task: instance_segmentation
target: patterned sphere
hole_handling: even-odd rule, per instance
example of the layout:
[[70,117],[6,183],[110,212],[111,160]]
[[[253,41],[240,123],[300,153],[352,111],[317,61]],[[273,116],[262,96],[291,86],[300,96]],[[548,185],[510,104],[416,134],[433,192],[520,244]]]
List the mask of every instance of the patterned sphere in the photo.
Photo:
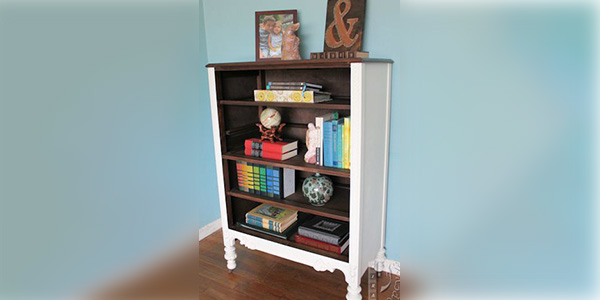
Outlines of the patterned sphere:
[[281,121],[281,117],[280,113],[276,110],[272,108],[267,108],[261,113],[260,117],[260,121],[263,126],[270,129],[271,127],[280,125]]
[[334,190],[332,181],[329,177],[321,175],[317,173],[305,179],[302,186],[302,190],[303,194],[309,201],[312,205],[317,206],[321,206],[327,203],[331,199]]

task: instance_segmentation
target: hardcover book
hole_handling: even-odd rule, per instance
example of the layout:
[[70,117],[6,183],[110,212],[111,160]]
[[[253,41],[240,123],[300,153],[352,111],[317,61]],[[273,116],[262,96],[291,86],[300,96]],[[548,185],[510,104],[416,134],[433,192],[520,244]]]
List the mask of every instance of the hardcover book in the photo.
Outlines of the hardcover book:
[[334,121],[325,121],[323,127],[323,162],[324,166],[332,167],[333,165],[333,158],[332,153],[333,147],[332,126]]
[[277,207],[269,204],[264,203],[258,206],[250,211],[246,214],[246,218],[251,217],[260,218],[261,221],[268,220],[270,224],[283,223],[297,217],[298,211],[294,210]]
[[255,101],[264,102],[285,102],[308,103],[317,103],[332,100],[331,94],[327,92],[311,91],[283,90],[254,90],[254,95]]
[[251,230],[266,234],[275,237],[287,240],[295,231],[297,227],[296,224],[293,226],[291,226],[286,230],[282,233],[280,233],[266,229],[262,228],[263,227],[255,226],[250,224],[238,222],[237,224],[241,227]]
[[313,247],[327,251],[332,252],[339,254],[343,253],[348,247],[349,243],[349,238],[341,245],[337,245],[331,244],[307,237],[297,234],[295,236],[295,240],[297,243]]
[[344,129],[343,150],[343,167],[347,169],[350,169],[350,139],[351,135],[350,126],[350,117],[346,117],[345,119],[344,117]]
[[298,154],[297,149],[292,150],[285,153],[272,152],[268,152],[263,150],[257,149],[253,149],[245,148],[244,154],[247,156],[259,157],[260,158],[270,159],[283,161],[296,156]]
[[331,219],[318,216],[316,216],[305,222],[299,227],[298,232],[300,235],[332,244],[339,245],[349,238],[349,223]]
[[340,117],[338,112],[332,112],[315,118],[315,125],[319,133],[318,136],[317,146],[316,150],[317,156],[317,165],[324,166],[324,162],[323,139],[324,134],[323,133],[324,121],[336,120]]
[[260,150],[264,152],[275,153],[286,153],[290,151],[294,150],[298,148],[298,141],[296,140],[279,141],[277,142],[262,141],[257,138],[253,138],[249,139],[246,139],[244,143],[245,148],[246,152],[248,149],[253,150]]
[[288,227],[294,224],[297,220],[297,216],[282,224],[276,223],[278,224],[273,224],[268,221],[264,220],[263,221],[253,218],[250,217],[246,218],[246,223],[252,225],[257,226],[270,230],[277,232],[281,232],[285,231]]
[[314,88],[318,89],[322,89],[323,87],[322,85],[306,82],[268,82],[267,86],[279,85],[280,86],[305,86]]

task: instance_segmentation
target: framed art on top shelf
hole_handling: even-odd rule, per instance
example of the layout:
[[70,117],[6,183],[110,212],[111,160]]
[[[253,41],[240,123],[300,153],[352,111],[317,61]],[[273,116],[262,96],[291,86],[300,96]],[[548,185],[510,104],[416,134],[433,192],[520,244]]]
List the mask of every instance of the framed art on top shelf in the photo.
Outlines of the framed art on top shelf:
[[297,17],[297,10],[280,10],[278,11],[259,11],[255,12],[255,36],[256,60],[281,60],[282,58],[283,35],[288,26],[292,25],[298,22]]

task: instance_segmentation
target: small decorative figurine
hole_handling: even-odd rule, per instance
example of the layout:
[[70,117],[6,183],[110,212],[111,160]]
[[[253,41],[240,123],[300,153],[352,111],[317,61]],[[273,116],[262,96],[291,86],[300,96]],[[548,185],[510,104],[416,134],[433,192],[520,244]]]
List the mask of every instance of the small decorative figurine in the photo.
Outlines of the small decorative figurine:
[[318,173],[306,178],[303,183],[302,190],[304,196],[309,199],[310,204],[317,206],[321,206],[325,204],[330,200],[333,195],[334,190],[332,181],[329,177],[321,175]]
[[299,49],[300,39],[296,36],[295,32],[299,29],[301,23],[295,23],[287,26],[284,32],[283,38],[282,55],[282,60],[298,60],[302,59],[299,53]]
[[303,160],[307,163],[315,164],[316,162],[316,151],[318,140],[318,131],[314,124],[313,123],[309,123],[308,125],[308,129],[306,133],[306,143],[308,150],[305,155]]
[[271,142],[273,142],[277,140],[280,141],[282,140],[281,136],[281,130],[286,124],[281,122],[281,117],[280,113],[276,110],[272,108],[266,108],[260,115],[260,123],[256,123],[262,135],[261,137],[261,141],[268,140]]

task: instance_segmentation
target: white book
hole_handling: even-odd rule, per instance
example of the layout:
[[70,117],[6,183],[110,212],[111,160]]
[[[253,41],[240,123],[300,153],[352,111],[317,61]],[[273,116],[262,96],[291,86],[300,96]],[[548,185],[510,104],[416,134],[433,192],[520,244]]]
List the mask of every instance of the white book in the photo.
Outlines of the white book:
[[318,156],[317,157],[317,164],[323,166],[323,158],[324,160],[323,151],[323,125],[325,121],[333,120],[337,120],[339,117],[339,113],[337,112],[333,112],[325,115],[316,117],[315,120],[315,127],[317,128],[319,135],[318,133],[317,147],[316,152]]

